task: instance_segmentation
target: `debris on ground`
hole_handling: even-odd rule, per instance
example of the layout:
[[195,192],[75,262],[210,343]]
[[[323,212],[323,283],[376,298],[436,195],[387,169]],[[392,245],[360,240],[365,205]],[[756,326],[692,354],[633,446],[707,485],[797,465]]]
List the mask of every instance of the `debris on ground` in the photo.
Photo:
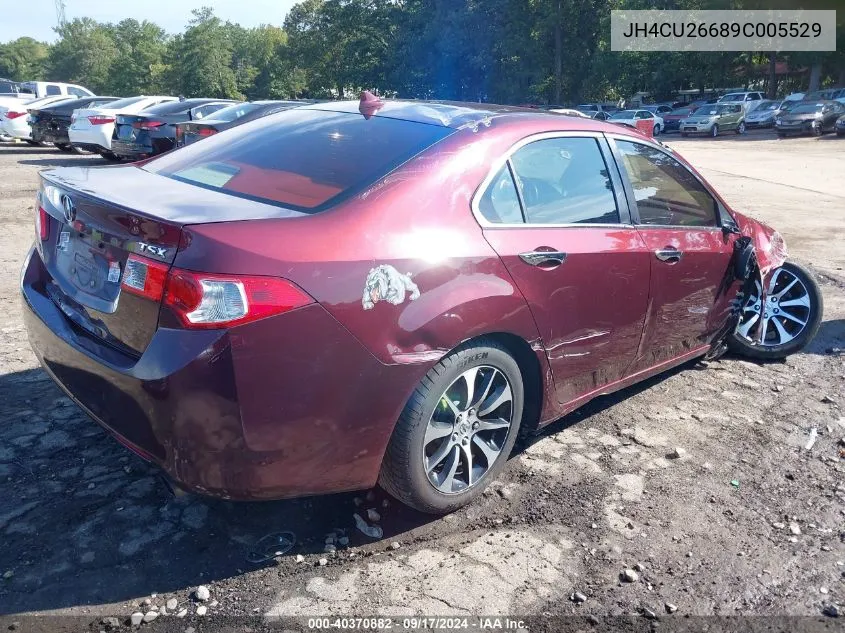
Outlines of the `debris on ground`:
[[195,598],[199,601],[204,602],[209,600],[210,596],[210,591],[207,586],[201,585],[195,589],[194,594]]
[[680,459],[686,455],[686,451],[684,448],[676,447],[672,451],[668,453],[666,457],[669,459]]
[[639,581],[639,574],[634,570],[629,568],[625,568],[621,574],[621,578],[624,582],[633,583]]
[[816,442],[818,436],[818,432],[817,427],[812,427],[810,430],[808,439],[805,445],[805,450],[811,450]]
[[326,558],[320,558],[318,561],[318,565],[320,566],[324,566],[327,565],[328,561]]
[[135,612],[131,614],[130,619],[131,626],[140,626],[144,618],[144,614],[140,612]]
[[739,489],[740,485],[740,481],[737,479],[735,479],[730,481],[730,485],[736,489]]
[[587,595],[577,591],[572,594],[570,598],[574,603],[579,604],[584,603],[587,599]]
[[166,608],[171,611],[175,611],[178,605],[178,600],[174,598],[170,598],[166,603]]
[[296,542],[296,537],[294,533],[290,531],[282,531],[269,534],[263,537],[256,542],[246,556],[247,561],[254,564],[258,564],[272,560],[282,556],[291,550],[294,546]]
[[379,526],[370,526],[357,512],[353,516],[358,530],[370,538],[377,539],[381,539],[383,536],[383,529]]
[[161,615],[156,611],[152,610],[143,615],[143,623],[148,623],[153,621]]
[[196,614],[199,616],[204,616],[207,612],[207,607],[204,605],[199,605],[196,610]]
[[672,603],[666,602],[664,605],[665,611],[670,614],[674,613],[679,609],[676,605]]
[[376,523],[381,520],[381,516],[375,508],[371,508],[367,510],[367,517],[370,522]]
[[794,535],[801,535],[802,532],[799,525],[798,524],[793,522],[794,523],[790,523],[789,528],[790,532]]

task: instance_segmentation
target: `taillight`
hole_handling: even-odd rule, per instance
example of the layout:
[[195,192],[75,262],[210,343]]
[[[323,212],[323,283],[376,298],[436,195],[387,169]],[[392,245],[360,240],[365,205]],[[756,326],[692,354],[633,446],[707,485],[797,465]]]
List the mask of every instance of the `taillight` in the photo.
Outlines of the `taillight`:
[[39,206],[36,216],[36,231],[39,236],[41,241],[46,241],[49,237],[49,216],[43,207]]
[[28,113],[25,111],[21,112],[8,110],[6,113],[6,117],[9,119],[15,119],[25,115]]
[[157,302],[161,301],[167,279],[168,265],[138,255],[130,254],[125,265],[121,284],[123,289],[129,292],[152,300]]
[[312,303],[313,299],[297,286],[286,280],[272,277],[219,275],[172,269],[168,277],[164,301],[178,316],[185,328],[218,328],[238,325],[275,315]]
[[116,122],[114,117],[97,115],[92,115],[87,117],[89,121],[92,125],[102,125]]
[[219,131],[217,129],[209,127],[200,127],[198,130],[198,135],[202,137],[207,137],[215,134]]
[[149,121],[144,120],[140,121],[136,121],[132,123],[132,127],[137,129],[148,130],[157,128],[166,124],[162,121],[157,121],[153,120]]

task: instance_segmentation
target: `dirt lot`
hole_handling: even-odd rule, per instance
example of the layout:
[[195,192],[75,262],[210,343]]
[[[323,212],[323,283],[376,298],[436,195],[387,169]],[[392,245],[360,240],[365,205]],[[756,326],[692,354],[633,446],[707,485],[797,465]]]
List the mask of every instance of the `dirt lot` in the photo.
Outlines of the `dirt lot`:
[[[378,507],[386,537],[375,543],[355,530],[356,494],[265,504],[238,504],[170,495],[153,470],[114,441],[67,400],[36,365],[19,318],[18,269],[33,235],[33,205],[38,169],[59,165],[100,164],[101,160],[21,145],[0,144],[0,310],[5,315],[0,342],[0,610],[3,626],[28,614],[62,613],[83,616],[76,630],[100,630],[100,618],[149,611],[145,598],[161,608],[172,597],[189,612],[176,631],[220,615],[342,615],[639,614],[671,622],[689,615],[735,615],[814,616],[807,621],[837,623],[821,615],[827,605],[845,606],[845,462],[838,444],[845,434],[845,322],[845,143],[833,137],[777,140],[760,133],[714,140],[669,138],[668,142],[697,165],[733,206],[780,228],[794,258],[813,267],[820,276],[827,309],[818,337],[808,350],[784,363],[761,365],[729,357],[705,367],[691,364],[648,383],[602,399],[552,425],[541,437],[518,448],[504,473],[481,502],[442,519],[419,515],[389,501],[378,489],[364,507]],[[266,534],[285,530],[296,533],[296,547],[276,561],[254,565],[246,560],[252,544]],[[208,616],[199,617],[189,595],[200,583],[211,589]],[[352,539],[335,554],[323,554],[327,534]],[[624,569],[637,570],[636,582],[619,581]],[[806,451],[810,428],[818,429],[818,441]],[[678,460],[666,456],[677,447],[687,452]]]

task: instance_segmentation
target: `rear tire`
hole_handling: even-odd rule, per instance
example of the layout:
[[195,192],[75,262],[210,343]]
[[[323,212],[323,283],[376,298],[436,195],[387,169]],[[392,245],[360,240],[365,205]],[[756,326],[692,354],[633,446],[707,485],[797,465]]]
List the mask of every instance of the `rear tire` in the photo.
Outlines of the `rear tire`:
[[[728,338],[728,345],[732,351],[743,356],[760,360],[772,360],[781,359],[803,349],[815,336],[819,328],[823,314],[823,297],[815,278],[806,268],[791,262],[786,262],[773,275],[777,274],[782,279],[776,279],[775,294],[770,297],[770,309],[774,310],[779,303],[773,303],[771,299],[795,280],[798,281],[777,301],[790,302],[788,308],[777,314],[773,314],[768,320],[771,325],[767,327],[767,342],[760,345],[754,344],[739,331],[751,319],[755,319],[753,329],[748,333],[754,332],[759,318],[759,312],[755,309],[760,300],[751,296],[743,309],[743,315],[739,328]],[[786,313],[805,322],[800,330],[795,329],[797,322],[782,315]],[[783,340],[782,329],[793,338],[779,345],[777,340]],[[804,296],[808,305],[804,307],[799,302],[804,301]],[[770,332],[772,337],[768,338]]]
[[429,370],[412,395],[401,414],[387,447],[379,477],[379,484],[395,498],[420,511],[433,514],[449,513],[473,501],[499,474],[504,467],[518,434],[523,413],[524,393],[522,374],[516,361],[504,347],[492,339],[480,339],[451,353]]

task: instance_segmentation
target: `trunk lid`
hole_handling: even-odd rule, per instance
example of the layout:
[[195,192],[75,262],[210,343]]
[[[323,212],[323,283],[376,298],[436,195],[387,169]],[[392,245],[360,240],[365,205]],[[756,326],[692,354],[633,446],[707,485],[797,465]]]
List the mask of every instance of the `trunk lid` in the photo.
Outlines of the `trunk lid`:
[[183,226],[190,224],[302,215],[275,206],[239,199],[151,173],[136,166],[117,166],[100,168],[64,168],[44,172],[39,202],[49,216],[49,238],[39,244],[39,252],[51,278],[47,283],[46,292],[70,320],[90,335],[127,354],[140,357],[157,330],[160,302],[125,290],[122,286],[128,258],[133,254],[159,263],[159,268],[169,269],[177,253]]

